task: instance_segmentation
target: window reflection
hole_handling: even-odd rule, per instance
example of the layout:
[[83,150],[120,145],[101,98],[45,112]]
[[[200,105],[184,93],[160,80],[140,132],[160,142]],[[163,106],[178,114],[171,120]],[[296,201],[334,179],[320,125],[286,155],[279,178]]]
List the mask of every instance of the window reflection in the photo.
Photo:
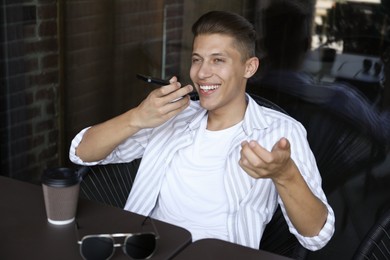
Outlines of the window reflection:
[[[245,16],[257,26],[261,41],[266,38],[262,26],[262,12],[271,5],[281,1],[267,0],[202,1],[180,0],[150,1],[116,0],[111,1],[101,0],[50,0],[46,1],[3,1],[1,5],[1,90],[0,94],[1,174],[38,183],[44,168],[68,164],[67,154],[70,140],[83,127],[100,122],[135,106],[152,90],[153,86],[138,81],[134,75],[140,73],[166,78],[175,75],[184,83],[190,83],[188,73],[190,65],[192,38],[190,26],[202,13],[214,9],[234,11]],[[319,164],[327,174],[323,184],[331,191],[349,179],[354,170],[371,169],[378,166],[389,169],[388,155],[390,94],[389,43],[389,21],[390,5],[388,0],[362,1],[301,0],[284,2],[302,4],[307,12],[306,33],[302,39],[299,33],[292,33],[296,22],[288,24],[287,35],[282,30],[276,33],[276,26],[282,21],[277,19],[271,35],[279,37],[285,45],[274,52],[280,56],[274,59],[263,45],[259,52],[261,63],[259,72],[248,87],[249,91],[265,96],[282,106],[290,106],[289,113],[305,124],[313,149],[322,160]],[[313,85],[321,85],[321,89],[308,88],[307,82],[288,82],[289,77],[279,71],[288,66]],[[281,90],[266,93],[265,75],[273,69],[273,76],[267,79],[287,88],[289,96],[283,96]],[[301,54],[293,49],[294,44],[307,47]],[[352,131],[362,129],[362,138],[353,138]],[[349,116],[334,122],[333,114]],[[348,173],[338,166],[342,163],[349,169]],[[306,91],[300,91],[300,84],[306,85]],[[326,121],[334,123],[324,128]],[[349,106],[352,95],[355,102]]]
[[[389,36],[388,11],[385,5],[381,5],[379,1],[349,1],[347,2],[335,2],[330,5],[326,6],[325,2],[316,6],[327,8],[317,8],[315,20],[315,33],[313,36],[313,54],[309,62],[306,66],[306,70],[317,74],[322,80],[347,82],[359,89],[372,102],[380,108],[386,106],[384,99],[384,91],[385,78],[384,67],[384,61],[389,44]],[[322,67],[315,66],[313,56],[322,61]]]

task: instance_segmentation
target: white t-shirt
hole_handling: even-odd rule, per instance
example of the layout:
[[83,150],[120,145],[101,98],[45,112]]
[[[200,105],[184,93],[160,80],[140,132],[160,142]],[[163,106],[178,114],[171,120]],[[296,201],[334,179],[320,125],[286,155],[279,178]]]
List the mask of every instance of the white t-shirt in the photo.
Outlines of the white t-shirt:
[[152,214],[153,217],[182,227],[190,231],[194,241],[204,238],[216,238],[227,240],[228,233],[227,228],[227,221],[228,203],[224,185],[224,177],[226,161],[231,141],[242,124],[240,123],[226,129],[218,131],[210,131],[206,129],[207,123],[207,116],[205,116],[197,133],[193,145],[179,151],[168,167],[167,173],[161,188],[157,204]]

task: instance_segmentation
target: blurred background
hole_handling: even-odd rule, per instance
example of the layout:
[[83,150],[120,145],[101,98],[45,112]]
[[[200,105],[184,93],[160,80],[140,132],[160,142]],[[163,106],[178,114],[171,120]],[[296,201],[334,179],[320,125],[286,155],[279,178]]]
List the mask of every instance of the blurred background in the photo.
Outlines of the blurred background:
[[[56,166],[71,166],[68,157],[70,141],[83,128],[103,121],[136,106],[146,97],[153,87],[137,80],[135,74],[139,73],[165,78],[176,76],[184,83],[190,83],[189,73],[192,40],[191,25],[202,14],[210,10],[226,10],[236,12],[244,16],[256,26],[261,37],[261,16],[263,10],[276,1],[266,0],[210,0],[206,1],[176,0],[147,1],[130,0],[1,0],[0,26],[0,97],[1,175],[39,184],[43,169]],[[390,67],[390,38],[390,0],[334,1],[330,0],[294,1],[306,6],[311,13],[310,34],[310,46],[302,64],[301,71],[311,76],[316,82],[330,84],[341,83],[361,95],[369,106],[379,114],[386,113],[390,108]],[[366,160],[363,168],[356,169],[341,181],[324,179],[324,185],[334,185],[326,192],[336,213],[337,227],[334,239],[321,251],[309,254],[308,259],[349,259],[367,230],[390,203],[389,181],[390,169],[389,149],[385,139],[380,148],[380,158],[374,161]],[[261,60],[268,53],[260,48],[258,54]],[[360,149],[371,148],[367,143],[360,143]],[[333,99],[332,104],[344,101]],[[260,73],[264,70],[261,63]]]

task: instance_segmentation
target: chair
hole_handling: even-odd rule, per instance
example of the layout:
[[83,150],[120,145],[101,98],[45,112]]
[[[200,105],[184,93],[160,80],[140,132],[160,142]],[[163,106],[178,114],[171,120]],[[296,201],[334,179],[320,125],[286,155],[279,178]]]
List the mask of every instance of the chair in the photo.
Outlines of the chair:
[[[364,193],[370,186],[372,178],[371,171],[374,167],[384,161],[388,148],[383,136],[372,134],[366,126],[349,118],[340,111],[331,109],[334,104],[329,105],[320,98],[318,92],[313,93],[314,86],[302,86],[303,90],[300,95],[295,87],[295,91],[287,92],[291,90],[291,86],[287,83],[287,79],[283,78],[286,88],[256,83],[248,88],[252,91],[277,104],[287,111],[288,114],[303,124],[307,131],[307,138],[311,148],[315,156],[319,170],[321,175],[324,192],[328,195],[334,191],[339,189],[342,197],[346,197],[346,192],[344,189],[344,184],[357,175],[362,175],[366,177]],[[330,98],[327,102],[337,102],[341,100],[334,100],[332,93],[324,96]],[[345,217],[350,209],[348,203],[343,209]],[[340,220],[342,228],[345,225],[346,217]]]
[[82,170],[82,180],[80,184],[80,197],[112,206],[122,208],[124,207],[129,194],[137,172],[141,159],[137,159],[128,163],[88,166],[84,166]]
[[282,255],[294,259],[301,260],[306,259],[308,254],[308,250],[301,245],[294,235],[291,234],[288,226],[281,210],[279,205],[271,220],[267,225],[265,229],[261,240],[259,249],[260,249],[280,255]]
[[[315,88],[312,86],[303,86],[302,94],[296,93],[288,93],[289,89],[284,89],[269,85],[259,85],[256,82],[247,87],[253,92],[277,104],[291,116],[300,122],[307,129],[307,138],[311,148],[315,156],[322,179],[324,192],[328,194],[340,187],[352,177],[359,173],[363,172],[368,173],[366,177],[369,178],[369,173],[373,167],[381,162],[385,159],[387,148],[385,140],[381,137],[376,136],[367,130],[367,126],[352,120],[342,113],[344,111],[337,111],[329,108],[322,100],[318,100],[318,95],[308,88]],[[308,93],[313,93],[313,97],[311,100]],[[338,102],[331,99],[329,102]]]
[[[142,159],[138,159],[129,163],[119,164],[99,165],[87,167],[82,171],[86,172],[80,185],[80,196],[87,199],[103,203],[107,205],[123,208],[125,204],[141,160]],[[306,255],[307,250],[301,246],[297,239],[289,231],[288,227],[279,205],[272,219],[265,229],[263,235],[260,245],[260,249],[275,253],[296,259],[304,259]],[[249,94],[258,104],[281,112],[286,113],[283,109],[274,103],[262,97],[253,94]]]
[[390,260],[390,209],[388,209],[370,229],[358,247],[352,259],[355,260]]

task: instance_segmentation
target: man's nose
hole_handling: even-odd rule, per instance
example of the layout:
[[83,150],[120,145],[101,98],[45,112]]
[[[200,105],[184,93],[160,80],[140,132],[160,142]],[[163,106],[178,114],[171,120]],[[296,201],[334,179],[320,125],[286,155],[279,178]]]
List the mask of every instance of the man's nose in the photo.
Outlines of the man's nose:
[[198,73],[198,77],[202,79],[203,78],[207,78],[211,76],[212,74],[212,70],[210,64],[206,63],[208,62],[203,62],[199,68]]

